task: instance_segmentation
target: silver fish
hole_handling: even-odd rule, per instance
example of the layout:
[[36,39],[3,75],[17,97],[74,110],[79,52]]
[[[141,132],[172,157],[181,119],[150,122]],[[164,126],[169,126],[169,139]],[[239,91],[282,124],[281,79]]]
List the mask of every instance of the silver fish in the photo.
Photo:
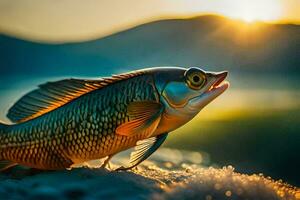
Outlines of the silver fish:
[[166,139],[169,133],[191,120],[206,105],[225,91],[229,85],[225,80],[227,72],[214,73],[205,71],[195,67],[187,69],[176,67],[158,68],[145,69],[95,80],[73,79],[67,79],[55,82],[49,82],[39,86],[39,88],[25,95],[10,108],[7,116],[14,124],[10,125],[0,124],[0,169],[4,170],[18,164],[34,168],[55,170],[68,168],[75,164],[81,163],[86,161],[108,157],[105,163],[114,155],[124,150],[135,147],[135,151],[131,154],[130,165],[118,169],[129,169],[136,166],[157,150]]

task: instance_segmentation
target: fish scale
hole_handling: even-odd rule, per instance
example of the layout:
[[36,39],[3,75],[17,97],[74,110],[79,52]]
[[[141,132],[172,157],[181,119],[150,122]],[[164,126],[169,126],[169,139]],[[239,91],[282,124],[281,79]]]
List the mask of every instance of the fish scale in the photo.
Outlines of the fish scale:
[[188,69],[175,67],[167,67],[165,68],[151,68],[94,80],[80,79],[65,79],[40,85],[38,88],[28,93],[18,100],[9,110],[7,116],[15,124],[11,125],[0,123],[0,171],[7,169],[17,164],[43,169],[63,169],[83,162],[108,156],[103,165],[104,167],[113,155],[134,146],[135,149],[130,156],[130,165],[126,167],[122,166],[119,170],[126,170],[135,167],[146,159],[162,145],[170,132],[185,124],[198,114],[202,108],[225,91],[230,85],[224,81],[228,72],[212,73],[193,67]]
[[121,124],[130,120],[127,114],[127,107],[130,102],[149,100],[158,101],[152,75],[143,75],[113,84],[86,94],[57,109],[29,121],[13,126],[4,134],[0,135],[2,158],[24,165],[46,169],[60,169],[68,167],[73,164],[93,159],[101,158],[106,156],[111,155],[135,145],[137,141],[146,137],[146,135],[140,135],[132,137],[121,136],[115,134],[116,128]]

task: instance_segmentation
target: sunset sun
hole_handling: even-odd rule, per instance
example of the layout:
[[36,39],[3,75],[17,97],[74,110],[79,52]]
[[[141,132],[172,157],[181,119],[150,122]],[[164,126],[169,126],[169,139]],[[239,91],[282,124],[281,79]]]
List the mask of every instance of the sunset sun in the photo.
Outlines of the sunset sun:
[[281,16],[281,6],[280,2],[276,1],[272,1],[268,0],[262,1],[252,0],[254,1],[241,1],[234,6],[227,10],[224,10],[224,15],[226,15],[233,18],[242,20],[249,23],[256,21],[274,21],[278,20]]

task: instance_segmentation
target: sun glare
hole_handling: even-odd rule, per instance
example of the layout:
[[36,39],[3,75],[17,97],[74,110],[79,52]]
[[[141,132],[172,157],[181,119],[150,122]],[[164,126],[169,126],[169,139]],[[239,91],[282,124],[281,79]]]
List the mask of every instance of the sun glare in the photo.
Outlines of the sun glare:
[[272,0],[267,0],[261,1],[257,0],[253,0],[251,1],[240,1],[240,3],[236,3],[236,4],[232,10],[228,10],[224,11],[224,15],[237,19],[240,19],[246,22],[251,23],[255,21],[275,21],[280,19],[282,10],[281,12],[282,7],[281,6],[280,1]]
[[246,22],[249,23],[251,23],[257,20],[259,20],[254,17],[256,16],[247,15],[243,15],[245,16],[241,16],[241,19]]

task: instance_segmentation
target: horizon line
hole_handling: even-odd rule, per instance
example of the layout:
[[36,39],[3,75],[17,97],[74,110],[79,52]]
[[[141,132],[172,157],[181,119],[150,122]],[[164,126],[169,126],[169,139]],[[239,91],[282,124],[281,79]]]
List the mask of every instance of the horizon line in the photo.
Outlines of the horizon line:
[[185,15],[169,15],[154,17],[148,17],[147,19],[139,20],[123,25],[118,28],[113,28],[109,31],[105,31],[102,33],[96,33],[84,36],[78,37],[80,36],[69,36],[59,37],[61,36],[55,37],[55,36],[51,38],[40,35],[41,36],[29,36],[29,34],[10,30],[5,30],[0,25],[0,36],[3,35],[7,37],[34,43],[54,45],[65,44],[79,43],[93,41],[99,39],[105,38],[126,31],[145,25],[162,21],[175,20],[191,20],[204,17],[211,17],[220,18],[224,20],[241,23],[242,24],[253,24],[276,25],[287,25],[298,26],[300,25],[300,21],[280,20],[268,21],[260,20],[256,20],[252,22],[247,22],[241,19],[235,18],[230,17],[219,14],[209,13],[205,13],[201,14],[195,14],[187,16]]

